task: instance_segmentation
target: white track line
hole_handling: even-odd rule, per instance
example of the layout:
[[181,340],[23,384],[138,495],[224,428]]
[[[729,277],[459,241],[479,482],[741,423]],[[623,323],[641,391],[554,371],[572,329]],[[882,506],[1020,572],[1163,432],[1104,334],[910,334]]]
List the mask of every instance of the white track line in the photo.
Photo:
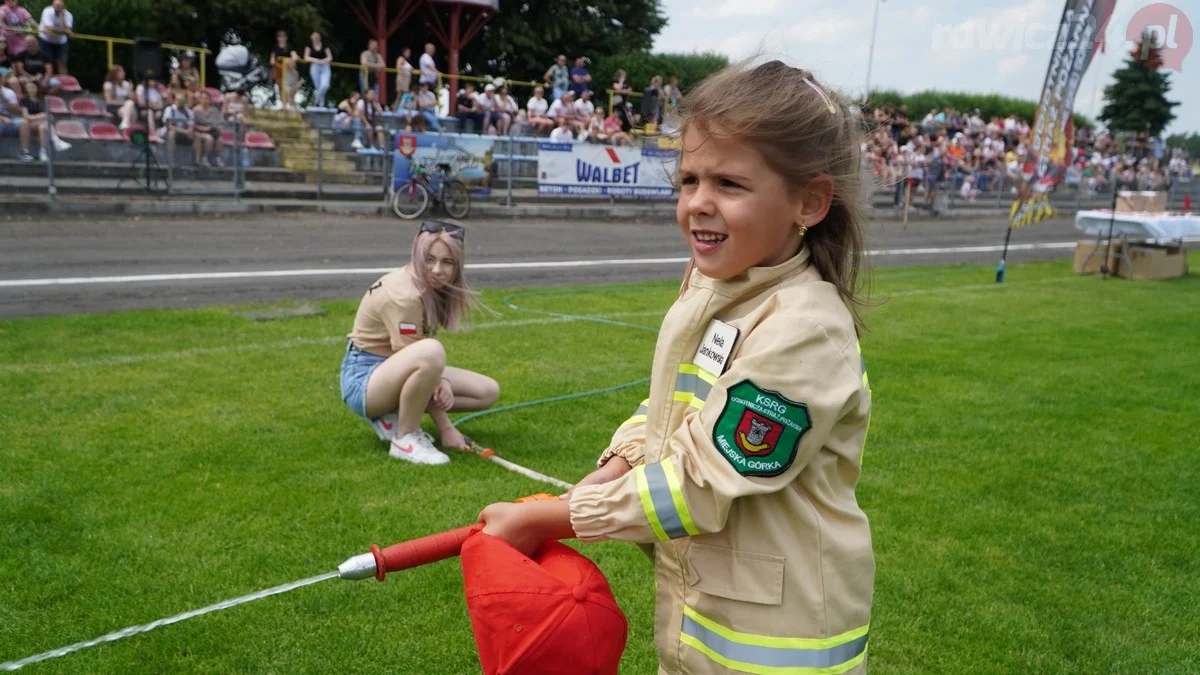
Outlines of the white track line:
[[[21,279],[0,279],[0,288],[22,288],[64,285],[121,284],[155,282],[168,282],[245,279],[335,276],[355,276],[387,273],[395,268],[328,268],[159,274]],[[464,269],[479,271],[511,271],[515,270],[647,265],[681,265],[687,263],[688,257],[617,259],[475,263],[466,264]],[[998,245],[932,248],[880,249],[865,252],[870,256],[894,256],[1000,252],[1004,248]],[[1076,241],[1009,245],[1009,251],[1048,250],[1073,248]]]

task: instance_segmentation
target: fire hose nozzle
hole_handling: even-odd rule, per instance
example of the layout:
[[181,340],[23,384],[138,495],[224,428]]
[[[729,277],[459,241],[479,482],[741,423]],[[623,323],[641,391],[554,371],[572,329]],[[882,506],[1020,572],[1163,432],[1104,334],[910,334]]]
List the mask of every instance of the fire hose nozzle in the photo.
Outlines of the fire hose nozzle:
[[340,579],[353,580],[360,580],[375,577],[377,573],[377,565],[375,557],[373,553],[364,553],[350,558],[337,567]]

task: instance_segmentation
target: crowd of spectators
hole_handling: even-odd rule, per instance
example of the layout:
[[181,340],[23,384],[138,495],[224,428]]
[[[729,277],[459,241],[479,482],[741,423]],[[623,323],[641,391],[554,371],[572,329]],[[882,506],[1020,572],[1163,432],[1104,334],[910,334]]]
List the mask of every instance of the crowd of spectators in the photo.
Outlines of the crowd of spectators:
[[[1014,194],[1022,181],[1022,169],[1028,153],[1030,121],[1011,114],[985,119],[978,108],[966,113],[949,107],[933,108],[918,119],[904,106],[885,105],[863,111],[875,124],[862,149],[864,161],[883,184],[894,186],[893,201],[897,206],[906,200],[931,205],[940,193],[953,190],[955,198],[973,201],[986,193]],[[1182,147],[1168,151],[1163,140],[1143,134],[1115,137],[1107,132],[1094,135],[1084,127],[1076,133],[1073,153],[1061,182],[1089,196],[1109,193],[1114,185],[1121,190],[1166,190],[1174,181],[1194,177],[1200,168],[1195,160],[1190,161]]]

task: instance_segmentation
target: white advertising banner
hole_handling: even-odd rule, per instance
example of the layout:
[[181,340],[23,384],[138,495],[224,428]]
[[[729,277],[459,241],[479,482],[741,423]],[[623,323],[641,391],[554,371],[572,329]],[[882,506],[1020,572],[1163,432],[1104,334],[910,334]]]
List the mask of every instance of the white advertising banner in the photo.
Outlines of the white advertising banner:
[[671,198],[674,193],[674,177],[679,151],[650,148],[619,147],[582,143],[559,143],[541,142],[538,153],[538,189],[540,194],[553,195],[597,195],[634,198]]

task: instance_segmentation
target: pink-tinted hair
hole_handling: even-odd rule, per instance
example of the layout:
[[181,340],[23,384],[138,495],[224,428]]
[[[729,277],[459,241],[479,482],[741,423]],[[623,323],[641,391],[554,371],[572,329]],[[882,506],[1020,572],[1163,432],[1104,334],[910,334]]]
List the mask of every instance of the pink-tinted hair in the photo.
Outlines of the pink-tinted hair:
[[[467,284],[464,271],[464,248],[460,241],[443,231],[439,233],[420,232],[413,240],[410,271],[422,297],[426,325],[455,331],[469,319],[470,308],[476,301]],[[439,240],[446,244],[455,262],[455,274],[451,282],[434,291],[431,286],[432,274],[424,262],[433,244]]]

